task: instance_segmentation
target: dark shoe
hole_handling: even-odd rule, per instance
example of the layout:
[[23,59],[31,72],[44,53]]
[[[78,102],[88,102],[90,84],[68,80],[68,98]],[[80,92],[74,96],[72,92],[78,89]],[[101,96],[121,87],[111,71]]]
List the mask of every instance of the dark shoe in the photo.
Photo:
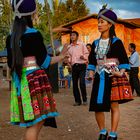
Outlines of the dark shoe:
[[74,106],[80,106],[81,104],[82,103],[77,103],[77,102],[72,105]]
[[107,140],[108,133],[105,134],[107,135],[101,134],[99,135],[99,139],[97,140]]
[[108,139],[109,140],[117,140],[117,137],[113,137],[109,136]]

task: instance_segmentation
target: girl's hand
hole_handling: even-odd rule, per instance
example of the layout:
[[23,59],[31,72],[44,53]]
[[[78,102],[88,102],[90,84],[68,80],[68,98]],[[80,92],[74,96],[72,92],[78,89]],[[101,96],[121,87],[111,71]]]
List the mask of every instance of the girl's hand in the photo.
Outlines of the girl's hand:
[[92,81],[93,79],[93,77],[87,77],[85,78],[89,81]]
[[90,69],[88,76],[85,78],[89,81],[94,80],[94,71],[91,71]]
[[119,71],[112,71],[112,76],[122,77],[124,73]]

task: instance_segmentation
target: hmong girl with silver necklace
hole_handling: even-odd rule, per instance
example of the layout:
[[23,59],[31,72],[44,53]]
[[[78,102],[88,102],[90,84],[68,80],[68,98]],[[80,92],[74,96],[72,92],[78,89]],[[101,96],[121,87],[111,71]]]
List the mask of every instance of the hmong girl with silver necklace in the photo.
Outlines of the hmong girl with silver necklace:
[[[98,29],[101,34],[101,37],[93,42],[91,52],[89,56],[89,61],[88,70],[90,70],[89,75],[89,79],[90,79],[94,78],[91,96],[90,105],[89,111],[95,111],[95,115],[97,123],[99,127],[100,131],[98,140],[117,140],[117,133],[116,133],[119,121],[120,114],[119,107],[119,103],[122,103],[132,99],[132,93],[131,95],[131,99],[126,99],[122,98],[120,99],[121,95],[126,94],[131,91],[130,87],[126,85],[126,91],[122,92],[119,92],[118,87],[118,85],[113,86],[113,85],[117,78],[117,80],[122,78],[126,69],[130,69],[130,68],[127,55],[122,42],[119,38],[116,37],[115,31],[115,27],[114,25],[117,19],[117,18],[116,14],[112,11],[104,7],[99,11],[98,18]],[[108,132],[105,127],[105,117],[104,112],[109,112],[110,110],[111,108],[111,131],[109,134],[109,138],[108,136]]]
[[59,62],[57,61],[63,60],[66,55],[67,47],[63,49],[59,56],[51,57],[48,55],[45,46],[43,42],[43,38],[41,34],[37,29],[33,28],[31,16],[35,11],[36,5],[34,0],[13,0],[12,6],[15,13],[15,18],[13,26],[11,35],[8,36],[6,44],[8,55],[8,64],[11,69],[12,75],[12,79],[11,102],[11,124],[18,125],[22,127],[26,127],[26,131],[23,140],[37,140],[40,131],[44,123],[53,127],[56,127],[56,125],[54,117],[59,115],[56,109],[56,105],[55,101],[51,92],[51,87],[46,73],[44,69],[47,69],[51,63],[52,64]]

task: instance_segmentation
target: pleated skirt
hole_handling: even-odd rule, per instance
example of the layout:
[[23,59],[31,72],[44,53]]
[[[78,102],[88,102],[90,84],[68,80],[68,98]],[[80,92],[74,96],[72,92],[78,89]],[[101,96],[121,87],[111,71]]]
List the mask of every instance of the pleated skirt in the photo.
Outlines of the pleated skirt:
[[55,127],[56,127],[56,123],[54,117],[58,116],[59,114],[56,109],[56,103],[52,93],[51,92],[51,86],[48,79],[47,75],[44,70],[37,70],[27,75],[26,73],[26,69],[23,69],[22,73],[22,77],[20,82],[20,95],[16,94],[18,93],[19,88],[17,88],[15,83],[16,83],[14,78],[12,82],[11,99],[11,123],[15,125],[18,125],[22,127],[29,127],[43,120],[46,120],[46,124],[48,122],[50,126]]

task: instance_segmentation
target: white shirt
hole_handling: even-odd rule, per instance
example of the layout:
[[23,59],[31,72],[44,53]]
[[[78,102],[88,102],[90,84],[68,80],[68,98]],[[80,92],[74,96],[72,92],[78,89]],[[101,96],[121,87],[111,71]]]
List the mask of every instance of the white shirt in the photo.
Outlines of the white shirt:
[[[106,55],[107,52],[108,50],[108,45],[109,45],[109,38],[108,39],[100,39],[99,44],[98,46],[96,46],[96,48],[95,48],[95,52],[97,52],[97,60],[98,58],[102,58],[103,56]],[[97,47],[99,47],[97,48]]]
[[140,65],[139,55],[138,52],[134,51],[136,52],[132,53],[132,55],[130,57],[129,62],[131,67],[139,67]]

